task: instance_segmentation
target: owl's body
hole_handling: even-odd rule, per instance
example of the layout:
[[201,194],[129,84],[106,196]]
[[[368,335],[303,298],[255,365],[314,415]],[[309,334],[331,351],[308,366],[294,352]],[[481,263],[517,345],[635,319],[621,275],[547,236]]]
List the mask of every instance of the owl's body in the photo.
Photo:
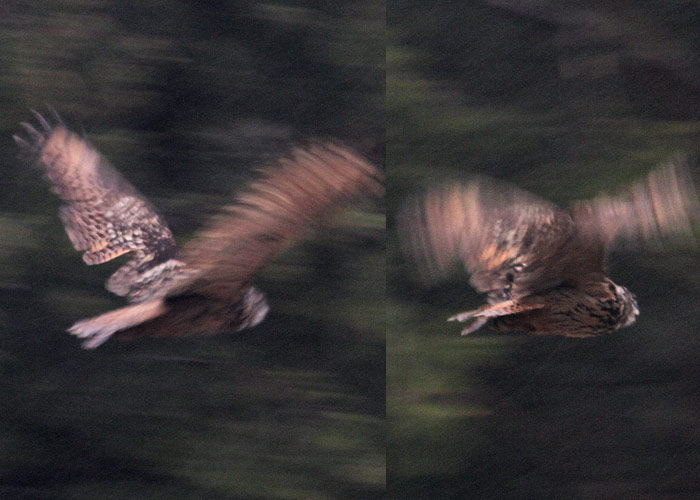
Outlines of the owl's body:
[[[505,314],[488,319],[486,325],[494,331],[507,331],[518,330],[540,335],[551,334],[564,334],[570,337],[586,337],[610,333],[624,326],[628,326],[634,322],[639,311],[633,295],[626,288],[618,286],[605,276],[596,277],[591,276],[591,282],[585,286],[577,288],[566,286],[560,286],[542,294],[529,296],[520,300],[518,305],[502,309]],[[533,308],[522,312],[517,311],[524,306]]]
[[235,300],[215,299],[205,294],[193,293],[174,294],[163,298],[134,304],[87,319],[79,321],[70,328],[69,332],[84,339],[83,346],[87,348],[95,348],[117,332],[122,339],[145,336],[158,337],[179,337],[197,335],[212,335],[224,332],[233,332],[256,326],[266,317],[269,308],[265,295],[253,286],[247,288],[240,299]]
[[131,305],[76,323],[68,331],[83,339],[83,347],[95,348],[117,333],[122,337],[143,335],[178,336],[236,331],[254,326],[263,320],[269,309],[264,294],[251,284],[255,274],[287,245],[300,237],[306,227],[314,224],[337,205],[363,197],[379,195],[382,191],[381,174],[374,166],[347,148],[331,143],[314,143],[305,148],[298,148],[272,166],[262,169],[260,177],[247,191],[242,193],[182,248],[178,247],[165,221],[144,197],[119,174],[84,138],[68,130],[57,118],[54,126],[36,112],[41,129],[22,123],[29,139],[15,136],[17,143],[35,158],[45,171],[55,192],[64,200],[60,216],[70,240],[88,265],[99,264],[128,253],[132,258],[111,276],[106,285],[108,290],[127,299]]
[[573,337],[585,337],[609,333],[634,322],[639,312],[635,298],[629,290],[612,282],[605,269],[606,253],[616,237],[630,242],[655,241],[666,236],[693,240],[692,221],[698,219],[700,208],[689,172],[680,158],[652,172],[646,180],[633,185],[621,196],[599,198],[574,204],[570,209],[564,209],[514,187],[488,179],[479,179],[469,183],[431,191],[421,202],[410,205],[400,216],[400,227],[406,250],[419,262],[419,269],[433,279],[450,269],[454,261],[462,261],[470,275],[470,281],[476,290],[487,294],[488,304],[475,310],[454,315],[449,320],[467,323],[461,333],[468,334],[485,325],[497,331],[519,330],[537,334],[555,334]]

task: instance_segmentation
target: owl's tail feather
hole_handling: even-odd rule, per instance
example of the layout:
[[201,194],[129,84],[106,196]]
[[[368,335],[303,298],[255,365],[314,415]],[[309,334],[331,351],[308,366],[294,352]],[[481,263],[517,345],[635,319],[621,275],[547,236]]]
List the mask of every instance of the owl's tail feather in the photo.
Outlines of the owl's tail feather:
[[153,300],[147,302],[131,305],[90,318],[78,322],[68,329],[69,333],[83,339],[82,345],[83,349],[93,349],[104,343],[115,333],[138,325],[162,315],[166,310],[166,306],[162,300]]

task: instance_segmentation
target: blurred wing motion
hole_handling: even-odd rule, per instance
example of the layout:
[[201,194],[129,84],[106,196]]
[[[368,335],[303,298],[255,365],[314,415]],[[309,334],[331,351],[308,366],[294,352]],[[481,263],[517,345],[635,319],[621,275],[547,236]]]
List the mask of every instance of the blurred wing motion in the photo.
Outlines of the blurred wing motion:
[[460,259],[471,274],[471,283],[478,291],[487,293],[488,305],[452,316],[450,320],[467,323],[461,333],[468,334],[486,324],[497,330],[519,329],[541,334],[557,334],[580,337],[609,333],[634,322],[639,310],[633,293],[609,280],[605,270],[605,252],[616,239],[636,242],[658,242],[662,236],[693,241],[693,225],[700,215],[697,196],[685,160],[678,159],[653,171],[644,181],[634,184],[618,197],[600,197],[590,201],[576,203],[570,210],[564,210],[511,186],[483,179],[430,192],[422,202],[409,206],[400,217],[399,222],[407,250],[431,278],[448,270],[452,262]]
[[411,204],[399,217],[400,230],[406,251],[415,258],[428,278],[432,279],[449,270],[456,260],[461,261],[471,275],[471,283],[479,292],[487,292],[499,298],[508,298],[529,295],[533,291],[557,285],[562,281],[562,272],[561,251],[576,230],[569,214],[550,203],[515,187],[488,179],[479,179],[465,185],[457,185],[430,191],[422,202]]
[[381,174],[375,167],[350,150],[332,143],[315,143],[306,148],[299,148],[273,166],[263,169],[259,180],[237,198],[235,204],[226,207],[180,252],[176,249],[172,234],[162,219],[141,195],[110,166],[88,142],[60,125],[53,127],[36,112],[42,131],[23,123],[30,140],[14,136],[19,145],[35,155],[46,170],[56,192],[67,203],[61,210],[61,216],[74,248],[85,252],[83,258],[89,264],[101,263],[128,252],[134,252],[134,258],[110,277],[108,289],[137,303],[77,323],[68,331],[84,339],[83,347],[97,347],[115,333],[172,336],[218,332],[228,329],[238,330],[258,324],[269,310],[264,295],[250,284],[254,275],[287,244],[299,238],[303,230],[338,205],[361,197],[376,196],[382,193]]
[[666,164],[652,171],[646,179],[630,186],[618,196],[602,196],[589,201],[577,202],[572,208],[578,225],[585,229],[599,233],[607,247],[616,240],[626,243],[638,244],[643,243],[658,245],[664,237],[674,240],[694,243],[692,224],[700,218],[700,204],[685,157],[678,155]]
[[362,197],[377,196],[383,192],[380,172],[372,165],[348,149],[329,143],[317,143],[305,148],[299,148],[273,166],[263,169],[260,179],[247,191],[238,196],[235,204],[225,207],[183,250],[183,260],[198,271],[189,288],[199,293],[221,299],[239,295],[255,273],[290,242],[298,238],[303,230],[336,206]]
[[131,251],[134,257],[111,276],[106,288],[119,296],[126,296],[132,303],[150,299],[168,278],[182,264],[174,260],[176,248],[172,233],[164,221],[143,196],[129,183],[83,138],[68,130],[60,123],[53,127],[40,114],[34,113],[42,127],[39,131],[26,122],[21,124],[29,136],[29,140],[14,135],[15,141],[27,152],[32,153],[44,169],[55,193],[67,203],[61,207],[59,214],[71,242],[76,250],[83,252],[83,260],[89,265],[104,263]]

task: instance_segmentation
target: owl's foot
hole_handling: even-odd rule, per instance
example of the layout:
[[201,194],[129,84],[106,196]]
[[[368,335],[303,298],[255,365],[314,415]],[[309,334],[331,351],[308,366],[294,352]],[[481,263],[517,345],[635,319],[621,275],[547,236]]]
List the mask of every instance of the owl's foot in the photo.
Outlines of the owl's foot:
[[510,315],[544,307],[544,303],[538,299],[531,299],[518,302],[511,300],[504,301],[494,304],[487,304],[475,310],[464,312],[451,316],[447,321],[457,321],[461,323],[469,322],[462,330],[461,335],[467,335],[479,329],[491,318]]
[[514,302],[510,300],[494,304],[487,304],[475,310],[464,312],[451,316],[447,321],[452,321],[465,322],[470,319],[495,317],[504,315],[511,314],[513,310]]
[[479,329],[487,323],[488,319],[481,317],[479,318],[473,318],[467,325],[462,328],[461,332],[461,336],[465,336],[470,334]]
[[478,316],[479,309],[476,310],[460,313],[449,318],[448,321],[457,321],[461,323],[468,322],[461,331],[461,335],[464,336],[469,334],[479,329],[488,321],[488,317],[482,317]]
[[447,319],[447,321],[453,321],[464,322],[475,317],[477,315],[478,311],[479,310],[475,310],[473,311],[469,311],[460,313],[452,316]]
[[104,313],[98,316],[82,320],[70,327],[68,332],[83,340],[82,347],[86,349],[94,349],[109,339],[113,334],[136,326],[153,319],[165,313],[167,309],[164,303],[160,298],[152,301],[134,304],[118,309]]

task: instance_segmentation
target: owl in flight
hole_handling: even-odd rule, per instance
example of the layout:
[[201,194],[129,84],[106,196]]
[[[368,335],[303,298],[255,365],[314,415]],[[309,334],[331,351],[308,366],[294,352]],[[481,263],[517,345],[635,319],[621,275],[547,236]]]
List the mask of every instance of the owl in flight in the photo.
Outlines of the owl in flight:
[[383,190],[380,171],[357,154],[332,142],[318,143],[296,149],[273,165],[263,169],[249,190],[238,195],[233,204],[225,207],[184,247],[178,248],[166,223],[150,203],[103,158],[85,138],[67,129],[57,116],[53,124],[34,111],[39,127],[23,122],[24,136],[14,135],[15,141],[43,167],[55,192],[65,202],[59,214],[71,242],[88,265],[103,263],[127,253],[132,257],[108,279],[106,288],[117,295],[126,297],[130,305],[76,323],[68,331],[82,339],[84,348],[95,348],[115,334],[126,337],[147,334],[157,336],[180,336],[235,331],[256,325],[263,320],[269,309],[264,294],[250,283],[256,273],[289,243],[299,238],[303,230],[338,205],[364,197],[380,195]]
[[462,334],[470,334],[485,325],[496,331],[520,330],[536,334],[555,334],[573,337],[585,337],[609,333],[634,322],[639,311],[634,295],[627,289],[614,283],[607,275],[605,263],[607,251],[616,239],[629,243],[658,242],[662,236],[694,242],[692,225],[700,216],[700,206],[685,159],[679,156],[655,170],[644,180],[630,186],[619,195],[578,202],[564,209],[512,186],[489,179],[479,178],[469,183],[429,191],[422,201],[409,204],[399,216],[399,228],[404,248],[417,262],[426,276],[433,279],[449,270],[455,261],[461,261],[470,275],[470,283],[479,292],[487,294],[487,304],[474,310],[454,315],[448,320],[465,323]]

